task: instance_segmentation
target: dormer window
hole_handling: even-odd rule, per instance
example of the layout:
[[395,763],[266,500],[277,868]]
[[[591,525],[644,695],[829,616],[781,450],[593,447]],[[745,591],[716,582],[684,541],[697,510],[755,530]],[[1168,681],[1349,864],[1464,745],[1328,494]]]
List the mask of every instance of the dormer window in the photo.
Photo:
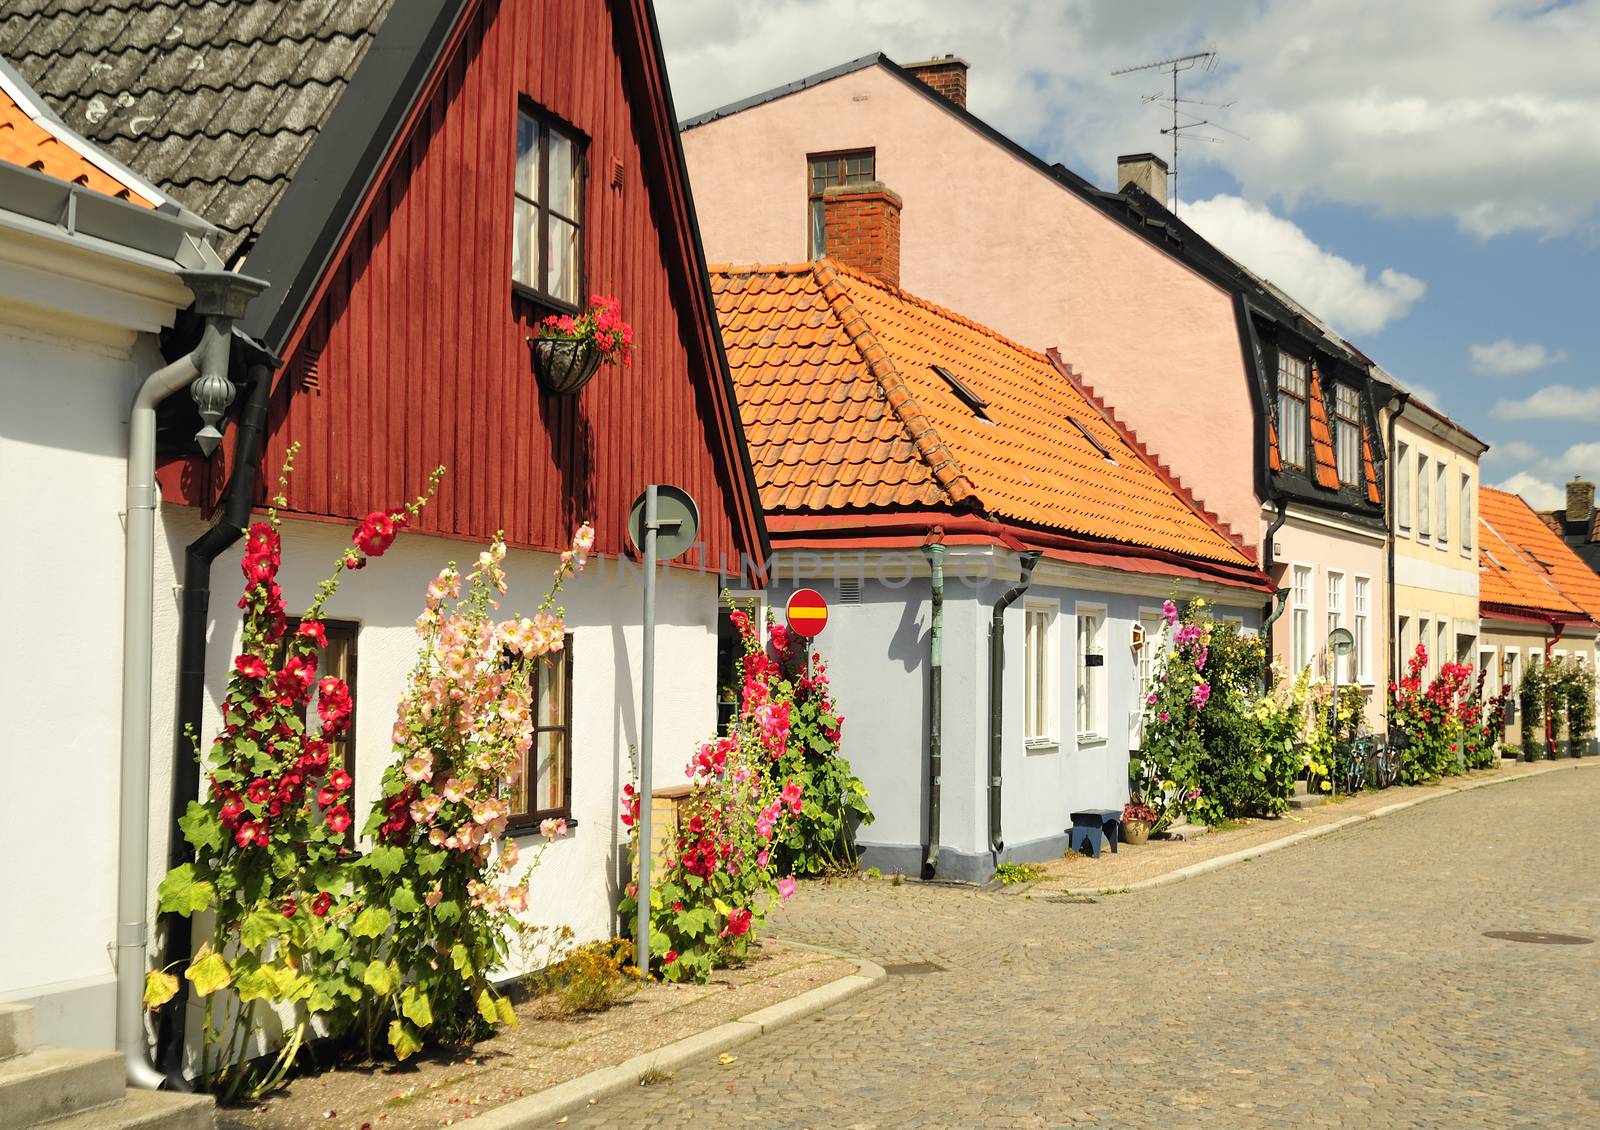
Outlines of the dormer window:
[[1355,387],[1343,384],[1335,384],[1335,442],[1337,471],[1340,482],[1345,485],[1356,485],[1361,481],[1360,437],[1361,427],[1359,400]]
[[1286,466],[1304,469],[1307,464],[1306,454],[1308,423],[1308,404],[1307,393],[1310,361],[1280,350],[1278,356],[1278,412],[1279,450],[1281,462]]
[[563,308],[576,309],[580,304],[582,264],[582,141],[572,133],[535,110],[525,107],[519,111],[517,124],[513,230],[513,282],[537,300]]

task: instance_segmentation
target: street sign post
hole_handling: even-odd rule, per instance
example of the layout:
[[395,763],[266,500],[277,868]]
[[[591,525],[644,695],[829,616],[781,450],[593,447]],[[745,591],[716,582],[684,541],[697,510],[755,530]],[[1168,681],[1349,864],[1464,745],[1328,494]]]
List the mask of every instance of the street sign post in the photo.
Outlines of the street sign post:
[[653,738],[655,594],[657,562],[677,557],[693,545],[699,526],[698,508],[688,493],[676,487],[650,484],[632,505],[628,520],[629,536],[641,552],[643,567],[643,619],[639,786],[637,905],[635,941],[635,966],[644,974],[648,974],[650,959],[651,810]]

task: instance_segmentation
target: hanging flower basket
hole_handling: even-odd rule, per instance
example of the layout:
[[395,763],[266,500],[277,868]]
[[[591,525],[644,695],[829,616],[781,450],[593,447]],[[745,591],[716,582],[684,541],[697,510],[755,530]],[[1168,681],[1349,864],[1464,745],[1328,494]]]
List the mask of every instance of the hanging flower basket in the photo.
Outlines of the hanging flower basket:
[[593,344],[583,341],[552,338],[537,338],[532,340],[535,372],[540,385],[547,393],[564,396],[575,394],[595,376],[603,357]]

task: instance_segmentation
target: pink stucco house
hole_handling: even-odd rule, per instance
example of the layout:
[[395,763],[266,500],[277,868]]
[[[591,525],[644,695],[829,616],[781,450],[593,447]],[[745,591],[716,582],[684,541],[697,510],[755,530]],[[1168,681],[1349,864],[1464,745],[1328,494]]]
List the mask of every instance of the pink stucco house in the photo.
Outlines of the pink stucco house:
[[970,315],[1035,348],[1053,347],[1206,508],[1245,539],[1283,592],[1273,648],[1291,669],[1310,664],[1329,674],[1326,639],[1335,625],[1357,633],[1356,654],[1341,665],[1340,681],[1383,682],[1388,580],[1383,495],[1385,467],[1377,414],[1388,389],[1372,379],[1370,362],[1282,293],[1218,251],[1166,209],[1166,165],[1149,153],[1117,159],[1117,191],[1111,193],[1023,148],[965,109],[967,64],[951,56],[903,67],[876,53],[683,122],[684,145],[708,261],[773,262],[842,256],[824,228],[825,200],[863,193],[896,205],[893,245],[865,249],[898,272],[900,286]]

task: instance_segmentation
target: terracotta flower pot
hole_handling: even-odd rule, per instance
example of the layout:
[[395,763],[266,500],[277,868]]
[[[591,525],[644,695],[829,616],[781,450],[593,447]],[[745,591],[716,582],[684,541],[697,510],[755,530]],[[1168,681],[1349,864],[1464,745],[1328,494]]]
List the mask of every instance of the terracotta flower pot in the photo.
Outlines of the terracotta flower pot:
[[601,356],[592,343],[553,338],[536,338],[532,343],[536,376],[542,389],[554,395],[571,395],[576,393],[593,378],[601,363]]
[[1148,841],[1151,831],[1150,823],[1140,820],[1124,820],[1121,824],[1121,842],[1134,845],[1144,844]]

